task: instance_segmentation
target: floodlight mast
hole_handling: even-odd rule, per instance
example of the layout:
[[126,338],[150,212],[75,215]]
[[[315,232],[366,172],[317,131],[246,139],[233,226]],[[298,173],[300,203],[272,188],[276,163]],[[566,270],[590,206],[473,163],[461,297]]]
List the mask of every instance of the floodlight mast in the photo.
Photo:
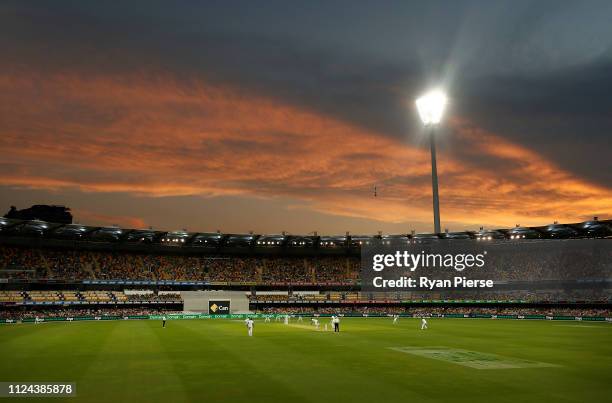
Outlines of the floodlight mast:
[[431,158],[432,182],[433,204],[434,226],[434,231],[437,235],[441,232],[440,217],[439,204],[438,181],[437,168],[436,157],[435,136],[434,134],[435,130],[432,124],[429,131],[430,142]]
[[434,231],[437,235],[441,232],[440,219],[437,168],[435,139],[435,129],[441,120],[447,100],[445,94],[440,91],[432,91],[417,99],[416,104],[420,117],[428,132],[430,139],[431,162],[432,172],[433,216],[434,214]]

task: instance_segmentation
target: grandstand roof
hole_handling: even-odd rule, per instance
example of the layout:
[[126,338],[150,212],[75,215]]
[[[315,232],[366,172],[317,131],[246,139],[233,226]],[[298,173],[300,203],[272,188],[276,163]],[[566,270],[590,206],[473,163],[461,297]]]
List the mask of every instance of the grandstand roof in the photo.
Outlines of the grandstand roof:
[[507,229],[482,229],[478,231],[447,232],[439,234],[429,233],[382,235],[337,235],[333,236],[268,234],[226,234],[218,232],[157,231],[152,229],[124,229],[117,227],[99,227],[76,224],[67,224],[51,223],[38,220],[24,220],[0,218],[0,239],[16,238],[72,241],[98,243],[113,243],[173,246],[193,249],[202,248],[337,248],[354,249],[369,244],[372,240],[381,239],[386,241],[397,240],[416,240],[420,242],[441,239],[509,240],[521,239],[552,239],[598,237],[612,237],[612,220],[601,220],[595,219],[577,223],[562,224],[556,223],[538,227],[526,227],[518,226]]

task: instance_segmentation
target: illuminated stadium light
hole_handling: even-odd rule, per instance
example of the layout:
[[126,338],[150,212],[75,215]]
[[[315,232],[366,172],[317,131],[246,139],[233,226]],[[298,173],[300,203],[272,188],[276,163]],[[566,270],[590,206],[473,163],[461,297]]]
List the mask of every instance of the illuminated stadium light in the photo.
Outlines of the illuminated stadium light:
[[436,160],[436,153],[434,131],[436,125],[440,123],[445,108],[447,103],[447,97],[441,90],[434,90],[422,96],[416,100],[416,105],[421,119],[426,128],[429,128],[431,156],[432,178],[433,207],[434,221],[434,232],[437,234],[441,233],[440,226],[439,195],[438,194],[438,180]]
[[426,126],[438,124],[441,121],[444,110],[447,103],[447,98],[445,94],[438,90],[434,90],[420,97],[416,101],[418,112],[422,121]]

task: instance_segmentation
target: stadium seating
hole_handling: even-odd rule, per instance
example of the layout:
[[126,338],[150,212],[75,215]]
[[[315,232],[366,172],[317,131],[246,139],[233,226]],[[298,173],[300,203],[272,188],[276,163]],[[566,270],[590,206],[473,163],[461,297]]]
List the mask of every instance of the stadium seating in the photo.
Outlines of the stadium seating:
[[0,277],[11,278],[3,267],[19,267],[32,278],[60,280],[104,279],[153,280],[179,280],[184,281],[202,280],[214,282],[305,283],[354,283],[358,276],[359,262],[358,258],[319,258],[297,259],[273,258],[201,257],[83,251],[21,248],[0,246]]
[[22,292],[20,291],[0,291],[0,303],[9,303],[22,302],[24,298]]

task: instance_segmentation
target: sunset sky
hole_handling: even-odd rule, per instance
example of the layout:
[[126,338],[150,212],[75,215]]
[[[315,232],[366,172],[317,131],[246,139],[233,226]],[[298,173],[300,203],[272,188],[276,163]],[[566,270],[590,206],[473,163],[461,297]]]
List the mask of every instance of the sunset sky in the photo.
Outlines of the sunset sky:
[[277,233],[284,230],[293,233],[401,233],[432,230],[430,151],[413,102],[417,96],[434,85],[447,90],[450,105],[437,135],[442,227],[457,230],[580,221],[593,216],[612,217],[612,1],[299,1],[138,2],[2,1],[0,12],[0,210],[46,203],[70,206],[78,223],[172,230]]

